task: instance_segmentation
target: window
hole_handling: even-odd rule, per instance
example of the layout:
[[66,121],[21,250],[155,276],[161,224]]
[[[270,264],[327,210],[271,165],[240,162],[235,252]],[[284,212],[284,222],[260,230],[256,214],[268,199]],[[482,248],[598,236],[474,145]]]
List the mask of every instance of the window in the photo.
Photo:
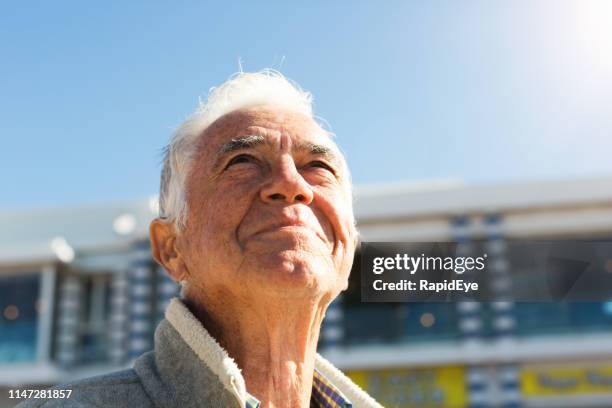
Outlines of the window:
[[80,355],[78,359],[83,364],[108,360],[109,340],[109,334],[107,325],[110,312],[110,293],[111,275],[101,274],[86,277],[88,278],[83,280],[84,290],[81,302],[82,306],[81,322],[79,325],[79,333],[81,341]]
[[31,273],[9,276],[0,276],[0,363],[26,362],[33,361],[36,357],[36,350],[38,315],[38,310],[44,306],[39,299],[40,275]]

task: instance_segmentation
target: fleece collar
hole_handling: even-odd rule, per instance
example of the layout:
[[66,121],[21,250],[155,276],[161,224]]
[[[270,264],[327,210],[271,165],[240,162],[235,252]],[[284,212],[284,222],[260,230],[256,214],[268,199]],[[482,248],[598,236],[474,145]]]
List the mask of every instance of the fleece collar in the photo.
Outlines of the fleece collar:
[[[247,396],[246,386],[242,375],[236,363],[178,298],[173,298],[166,310],[165,317],[179,334],[183,340],[219,379],[225,388],[234,395],[240,406],[244,407]],[[317,353],[315,363],[315,369],[325,376],[328,380],[350,400],[355,408],[383,408],[377,402],[328,361]]]

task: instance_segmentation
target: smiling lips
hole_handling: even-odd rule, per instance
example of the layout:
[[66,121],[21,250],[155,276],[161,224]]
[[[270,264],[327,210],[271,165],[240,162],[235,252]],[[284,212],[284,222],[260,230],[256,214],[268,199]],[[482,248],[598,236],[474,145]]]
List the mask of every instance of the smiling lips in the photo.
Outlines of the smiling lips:
[[288,220],[277,222],[271,225],[265,227],[257,231],[254,236],[266,233],[278,231],[285,229],[292,229],[296,228],[300,229],[304,228],[316,234],[319,238],[325,242],[326,240],[322,234],[314,228],[308,224],[298,219],[299,220]]

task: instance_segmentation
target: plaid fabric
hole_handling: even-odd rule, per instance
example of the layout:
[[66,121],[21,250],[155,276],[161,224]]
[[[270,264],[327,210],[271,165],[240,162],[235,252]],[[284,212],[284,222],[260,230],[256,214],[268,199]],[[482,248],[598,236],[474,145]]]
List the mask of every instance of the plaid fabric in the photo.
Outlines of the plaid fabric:
[[[310,405],[311,408],[352,408],[352,404],[348,400],[329,380],[316,370],[314,370],[313,383]],[[246,408],[259,408],[260,402],[254,397],[247,393]]]
[[348,400],[329,380],[316,370],[315,369],[313,379],[313,385],[310,404],[310,408],[351,408],[352,404]]
[[246,402],[245,406],[247,407],[245,408],[258,408],[260,404],[260,401],[259,401],[254,397],[247,393]]

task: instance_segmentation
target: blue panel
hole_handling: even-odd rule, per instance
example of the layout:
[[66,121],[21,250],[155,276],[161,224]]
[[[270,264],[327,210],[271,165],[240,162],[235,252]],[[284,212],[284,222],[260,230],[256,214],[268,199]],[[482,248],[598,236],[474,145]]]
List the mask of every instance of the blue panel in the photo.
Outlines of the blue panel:
[[36,360],[36,344],[38,317],[36,306],[38,300],[40,281],[40,274],[23,275],[6,277],[0,277],[0,363],[24,362]]

